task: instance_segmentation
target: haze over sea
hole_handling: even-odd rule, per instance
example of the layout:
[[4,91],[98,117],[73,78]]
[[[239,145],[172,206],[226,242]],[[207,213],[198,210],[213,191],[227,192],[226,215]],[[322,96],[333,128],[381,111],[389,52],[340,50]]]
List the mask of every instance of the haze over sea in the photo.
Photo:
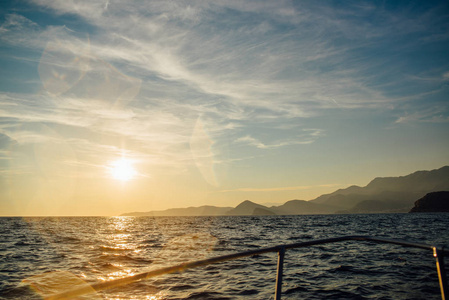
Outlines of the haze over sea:
[[[94,283],[127,276],[183,262],[282,244],[347,235],[365,235],[406,240],[432,244],[445,244],[449,239],[449,219],[446,213],[422,213],[418,214],[315,215],[291,216],[153,217],[35,217],[31,218],[9,217],[0,218],[0,299],[39,299],[47,294],[52,281],[59,280],[59,291],[74,287],[76,275],[79,282]],[[283,299],[436,299],[440,297],[435,261],[430,251],[363,242],[343,242],[334,244],[287,251],[284,266]],[[162,276],[98,293],[88,295],[85,299],[196,299],[269,299],[273,297],[274,291],[277,257],[276,252],[190,270],[186,272]]]

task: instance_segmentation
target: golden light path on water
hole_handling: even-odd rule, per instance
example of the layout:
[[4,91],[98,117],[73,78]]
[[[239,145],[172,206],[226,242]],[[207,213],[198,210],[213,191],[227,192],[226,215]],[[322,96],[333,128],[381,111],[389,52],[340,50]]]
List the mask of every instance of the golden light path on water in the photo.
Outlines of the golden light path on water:
[[[190,261],[196,260],[207,257],[218,241],[216,237],[205,231],[197,231],[199,232],[181,234],[173,237],[168,240],[159,252],[155,253],[154,257],[150,257],[155,261],[147,268],[140,269],[130,268],[124,268],[120,270],[111,272],[105,275],[101,275],[96,278],[100,281],[107,281],[130,276],[152,269],[156,269],[160,267]],[[115,232],[107,236],[107,249],[112,250],[117,252],[116,257],[120,258],[121,252],[132,253],[138,255],[142,252],[136,243],[130,242],[134,237],[129,233],[135,224],[135,217],[110,217],[109,229]],[[148,296],[144,299],[163,299],[164,291],[159,291],[154,295]],[[159,221],[158,228],[163,231],[164,225]],[[188,230],[188,224],[186,224],[184,230]],[[124,267],[120,263],[115,267]],[[157,222],[158,218],[154,218],[153,221]]]
[[[38,234],[57,251],[67,259],[75,259],[80,271],[59,270],[47,272],[24,279],[23,283],[31,288],[43,298],[79,287],[87,286],[97,282],[103,282],[131,276],[152,270],[209,257],[217,243],[218,239],[210,233],[212,219],[205,220],[199,225],[197,221],[183,218],[150,217],[142,219],[134,217],[119,217],[113,217],[96,219],[88,218],[71,219],[67,222],[61,223],[59,218],[31,218],[26,220],[34,231]],[[127,294],[125,286],[119,293],[126,293],[126,299],[165,299],[166,291],[155,288],[150,281],[144,293],[139,295]],[[99,294],[92,289],[91,293],[80,299],[121,299],[120,294],[115,295],[106,291]],[[70,239],[70,244],[59,244],[61,238]],[[89,239],[78,239],[83,235]],[[69,265],[73,262],[67,261]]]
[[[104,249],[108,249],[117,252],[115,256],[119,257],[121,252],[125,251],[138,253],[139,251],[136,246],[128,242],[131,235],[128,233],[121,233],[126,231],[130,221],[125,218],[116,217],[111,218],[112,222],[109,226],[111,230],[116,232],[107,236],[107,246],[104,246]],[[97,277],[98,280],[103,281],[111,280],[127,276],[135,275],[134,271],[130,268],[126,268],[121,270],[110,273],[104,276],[102,275]],[[123,265],[117,263],[112,265],[118,268],[123,267]]]

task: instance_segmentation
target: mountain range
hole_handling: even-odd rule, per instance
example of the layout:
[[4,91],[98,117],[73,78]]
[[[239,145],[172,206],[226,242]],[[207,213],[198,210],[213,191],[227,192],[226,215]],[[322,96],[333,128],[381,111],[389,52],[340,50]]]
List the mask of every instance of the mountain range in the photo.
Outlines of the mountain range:
[[432,192],[449,191],[449,166],[445,166],[439,169],[428,171],[418,171],[405,176],[395,177],[381,177],[373,179],[366,187],[352,186],[344,189],[340,189],[332,193],[322,195],[313,200],[308,201],[302,200],[291,200],[281,205],[268,207],[246,200],[235,207],[226,207],[206,206],[170,209],[161,211],[139,212],[126,213],[121,216],[207,216],[230,215],[290,215],[313,214],[356,213],[395,213],[408,212],[414,206],[414,202]]

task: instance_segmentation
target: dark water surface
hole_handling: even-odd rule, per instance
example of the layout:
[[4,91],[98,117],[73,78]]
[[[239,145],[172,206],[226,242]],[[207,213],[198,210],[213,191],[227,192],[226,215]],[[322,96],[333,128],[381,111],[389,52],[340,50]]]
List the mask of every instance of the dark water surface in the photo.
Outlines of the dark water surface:
[[[0,218],[0,299],[40,299],[50,293],[72,288],[78,284],[93,283],[114,279],[184,262],[281,244],[300,242],[346,235],[369,235],[379,237],[399,239],[431,244],[449,244],[449,214],[377,214],[373,215],[335,215],[232,217],[114,217]],[[286,251],[284,271],[283,299],[440,299],[435,262],[431,251],[365,242],[342,242],[334,244]],[[276,252],[249,258],[207,266],[176,274],[166,275],[86,296],[87,299],[273,299],[277,259]]]

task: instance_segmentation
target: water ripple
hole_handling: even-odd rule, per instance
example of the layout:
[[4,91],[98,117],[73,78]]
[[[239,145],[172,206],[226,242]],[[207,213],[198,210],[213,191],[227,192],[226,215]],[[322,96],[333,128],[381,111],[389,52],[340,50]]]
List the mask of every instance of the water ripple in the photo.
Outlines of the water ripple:
[[[56,271],[66,272],[80,283],[90,283],[123,277],[188,261],[287,243],[306,241],[343,235],[370,235],[389,238],[403,239],[434,244],[446,244],[449,239],[449,218],[444,214],[384,214],[380,215],[347,215],[216,217],[166,217],[115,218],[97,217],[59,218],[0,218],[0,299],[40,299],[40,295],[27,284],[31,278],[38,278],[41,286],[49,283],[44,275]],[[424,251],[391,245],[381,245],[370,243],[345,242],[343,243],[288,250],[285,257],[283,299],[439,299],[439,290],[435,267],[435,262],[431,254]],[[166,299],[268,299],[273,297],[276,273],[277,255],[273,253],[208,266],[182,273],[158,277],[100,293],[102,299]]]

